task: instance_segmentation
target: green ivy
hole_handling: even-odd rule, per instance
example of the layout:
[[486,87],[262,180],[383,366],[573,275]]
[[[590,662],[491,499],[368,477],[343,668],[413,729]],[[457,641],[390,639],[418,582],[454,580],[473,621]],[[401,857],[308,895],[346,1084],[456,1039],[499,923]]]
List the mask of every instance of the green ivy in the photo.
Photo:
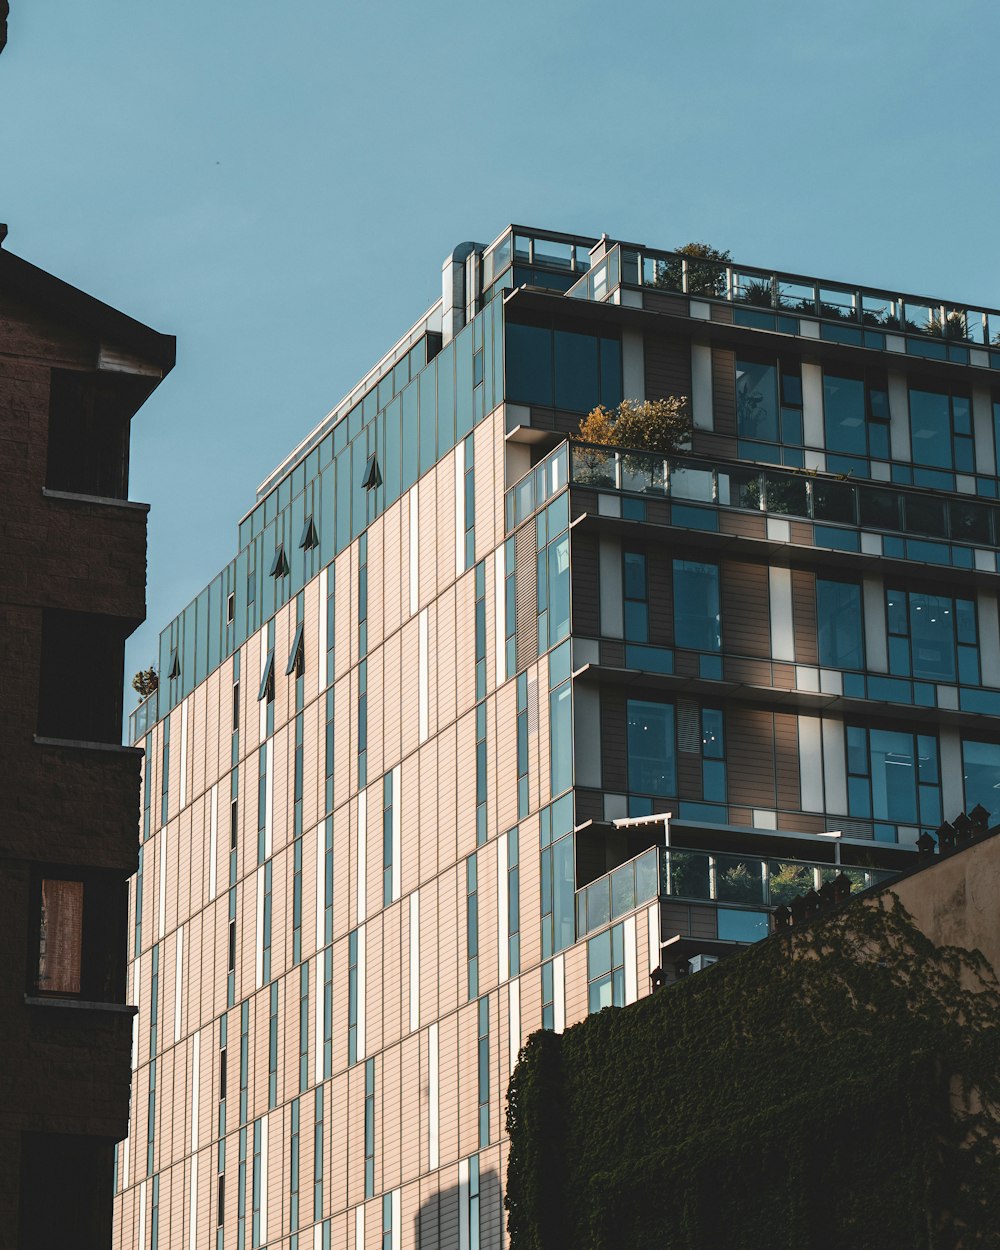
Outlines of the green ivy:
[[837,910],[805,929],[781,935],[622,1010],[607,1009],[560,1035],[536,1032],[523,1048],[508,1091],[507,1129],[511,1144],[505,1203],[512,1250],[816,1250],[940,1250],[944,1247],[1000,1247],[1000,983],[980,952],[934,946],[894,896],[888,892]]

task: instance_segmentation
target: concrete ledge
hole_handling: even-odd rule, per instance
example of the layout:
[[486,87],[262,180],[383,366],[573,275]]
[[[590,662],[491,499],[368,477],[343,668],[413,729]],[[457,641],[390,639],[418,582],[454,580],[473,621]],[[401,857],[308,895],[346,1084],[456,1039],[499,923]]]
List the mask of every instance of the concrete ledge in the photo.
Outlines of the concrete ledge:
[[32,738],[37,745],[118,753],[140,756],[144,754],[142,748],[120,744],[107,743],[78,740],[69,740],[40,736],[36,734]]
[[150,511],[150,504],[123,499],[60,491],[47,488],[42,488],[43,497],[52,499],[108,506],[140,511],[147,513]]
[[47,996],[33,996],[25,993],[24,1000],[26,1006],[52,1008],[68,1008],[72,1010],[85,1010],[134,1016],[138,1011],[138,1006],[109,1002],[83,1000],[65,997]]

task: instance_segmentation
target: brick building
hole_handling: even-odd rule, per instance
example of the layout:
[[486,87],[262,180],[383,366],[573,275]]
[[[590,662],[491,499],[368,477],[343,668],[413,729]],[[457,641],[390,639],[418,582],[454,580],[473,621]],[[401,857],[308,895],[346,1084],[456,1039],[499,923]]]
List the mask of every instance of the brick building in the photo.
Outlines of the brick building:
[[121,745],[123,642],[145,616],[146,505],[127,501],[129,420],[174,362],[174,342],[0,248],[0,535],[0,681],[5,709],[0,735],[4,783],[0,806],[0,1085],[0,1242],[23,1247],[66,1245],[97,1247],[110,1245],[114,1145],[126,1132],[130,1084],[129,1061],[133,1010],[125,1005],[126,880],[135,870],[140,751]]
[[[117,1245],[147,1249],[502,1246],[505,1088],[522,1039],[649,993],[649,970],[662,965],[669,979],[767,933],[769,908],[843,873],[862,889],[911,864],[920,832],[982,802],[995,823],[1000,789],[997,450],[1000,312],[625,244],[512,227],[488,247],[463,243],[443,264],[442,296],[265,481],[239,527],[236,557],[160,635],[160,690],[133,714],[131,740],[145,749],[139,872],[130,889],[129,1001],[139,1003],[130,1137],[118,1154]],[[668,458],[570,444],[566,439],[595,404],[689,395],[695,423],[691,453]]]

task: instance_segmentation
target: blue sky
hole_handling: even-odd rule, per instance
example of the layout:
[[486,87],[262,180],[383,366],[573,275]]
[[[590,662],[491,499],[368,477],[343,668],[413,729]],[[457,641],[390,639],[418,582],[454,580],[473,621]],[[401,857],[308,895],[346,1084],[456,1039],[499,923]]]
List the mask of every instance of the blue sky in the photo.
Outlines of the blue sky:
[[459,240],[491,241],[510,220],[670,247],[695,238],[729,248],[740,261],[1000,306],[995,52],[1000,43],[1000,10],[989,0],[836,0],[623,1],[511,0],[505,4],[228,0],[12,0],[8,47],[0,59],[0,215],[10,226],[7,248],[178,339],[178,365],[133,423],[131,498],[150,501],[148,620],[128,646],[127,673],[153,660],[158,632],[235,553],[237,519],[253,502],[256,485],[440,293],[440,262]]

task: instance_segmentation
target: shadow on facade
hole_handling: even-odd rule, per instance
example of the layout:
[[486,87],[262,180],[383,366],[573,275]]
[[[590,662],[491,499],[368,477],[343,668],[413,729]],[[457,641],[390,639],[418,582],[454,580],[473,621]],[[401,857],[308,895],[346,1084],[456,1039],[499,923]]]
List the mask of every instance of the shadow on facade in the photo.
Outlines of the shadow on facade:
[[[499,1175],[490,1168],[480,1173],[478,1199],[473,1186],[468,1188],[456,1186],[438,1191],[420,1207],[414,1222],[414,1250],[456,1250],[467,1245],[470,1250],[501,1250],[504,1216]],[[470,1239],[460,1242],[460,1227],[468,1218]],[[479,1235],[477,1240],[474,1226],[477,1222],[477,1206]],[[463,1200],[466,1205],[466,1216],[461,1211]]]

